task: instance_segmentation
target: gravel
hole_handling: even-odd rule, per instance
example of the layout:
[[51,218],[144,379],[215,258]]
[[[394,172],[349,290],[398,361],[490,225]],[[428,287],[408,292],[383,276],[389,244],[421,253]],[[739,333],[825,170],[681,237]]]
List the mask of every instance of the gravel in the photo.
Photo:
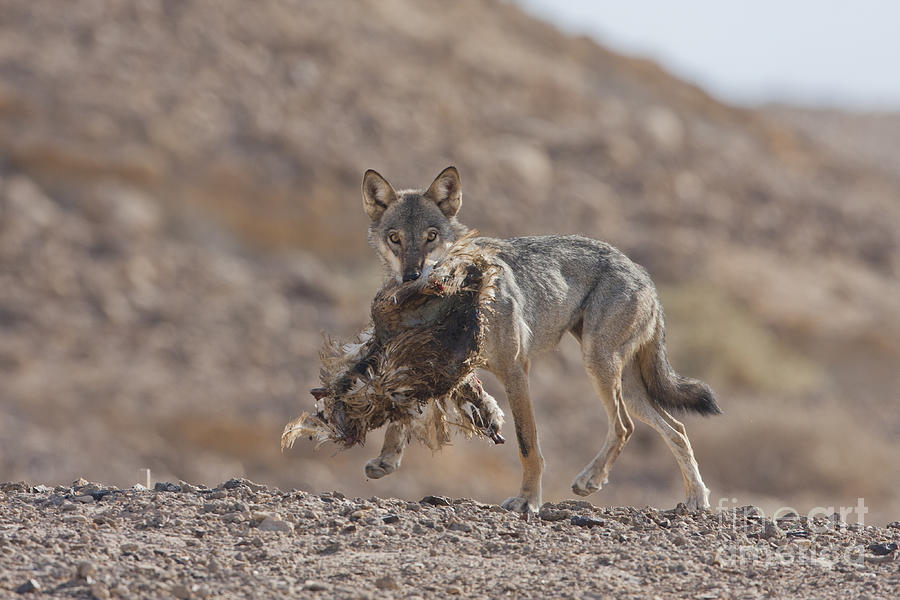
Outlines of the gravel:
[[[900,586],[899,530],[794,516],[777,524],[743,508],[717,513],[626,507],[596,507],[580,500],[544,505],[539,516],[529,520],[473,500],[444,498],[444,502],[349,498],[339,493],[284,492],[244,480],[232,480],[212,490],[203,486],[159,484],[153,489],[119,489],[81,481],[53,489],[21,483],[0,483],[0,597],[32,594],[86,598],[265,598],[277,596],[356,598],[522,597],[533,596],[581,598],[759,598],[768,597],[831,598],[888,596]],[[91,489],[106,491],[97,502],[71,502]]]

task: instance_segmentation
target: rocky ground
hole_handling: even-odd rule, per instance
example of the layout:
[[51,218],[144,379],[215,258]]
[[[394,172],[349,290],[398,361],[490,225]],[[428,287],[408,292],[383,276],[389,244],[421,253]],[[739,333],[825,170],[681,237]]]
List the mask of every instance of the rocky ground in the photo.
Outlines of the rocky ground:
[[[314,405],[308,390],[319,385],[321,331],[344,338],[364,326],[381,273],[367,242],[359,185],[365,169],[376,168],[399,187],[425,185],[448,163],[460,168],[465,193],[460,220],[490,236],[580,232],[615,244],[650,271],[666,307],[668,352],[677,371],[710,382],[726,413],[714,419],[686,418],[690,439],[713,499],[765,507],[853,506],[863,496],[872,522],[883,525],[900,515],[897,391],[900,387],[900,151],[893,117],[746,109],[726,106],[649,62],[615,54],[589,39],[565,35],[506,1],[356,0],[352,2],[99,0],[0,2],[0,480],[65,484],[80,476],[126,488],[150,468],[157,479],[215,484],[237,475],[285,488],[413,498],[432,493],[499,503],[519,486],[520,464],[515,444],[459,443],[434,456],[414,444],[396,475],[366,481],[362,466],[378,452],[380,432],[366,446],[334,455],[304,443],[281,455],[278,442],[285,423]],[[607,424],[574,339],[566,336],[559,352],[535,362],[529,379],[547,468],[543,496],[555,502],[570,498],[571,480],[598,451]],[[682,499],[682,480],[664,440],[640,424],[595,503],[667,507]],[[502,387],[488,375],[484,383],[505,409]]]
[[15,597],[31,593],[84,598],[329,597],[346,598],[543,597],[580,598],[761,598],[765,597],[872,598],[887,596],[900,585],[900,522],[881,528],[823,518],[811,520],[793,513],[773,523],[751,506],[717,513],[689,513],[680,506],[668,511],[623,507],[601,508],[579,500],[544,506],[539,516],[526,521],[498,507],[469,500],[428,496],[419,501],[349,498],[338,492],[314,494],[294,490],[286,492],[234,478],[215,488],[158,482],[153,489],[108,487],[82,480],[54,488],[18,483],[0,483],[0,597]]

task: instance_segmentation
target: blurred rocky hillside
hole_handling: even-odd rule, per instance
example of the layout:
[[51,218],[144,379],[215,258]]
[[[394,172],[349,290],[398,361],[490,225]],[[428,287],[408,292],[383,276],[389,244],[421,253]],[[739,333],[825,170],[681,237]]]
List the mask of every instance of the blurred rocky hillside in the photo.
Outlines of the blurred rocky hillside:
[[[660,285],[669,318],[672,359],[679,370],[711,381],[727,414],[711,420],[688,419],[688,429],[713,496],[803,508],[824,503],[853,505],[863,495],[877,515],[898,511],[896,441],[900,428],[900,169],[892,167],[890,136],[853,153],[789,111],[752,111],[726,106],[646,61],[619,56],[587,39],[568,37],[505,2],[461,1],[295,2],[76,0],[62,5],[49,1],[0,2],[0,480],[68,481],[80,476],[117,484],[133,484],[146,466],[161,477],[217,482],[239,474],[287,488],[338,488],[353,494],[406,495],[441,492],[498,501],[513,492],[519,475],[515,449],[462,442],[437,456],[415,450],[397,475],[365,483],[361,465],[378,445],[337,455],[300,448],[282,457],[277,446],[282,424],[310,404],[306,390],[315,385],[320,331],[349,335],[366,320],[369,299],[380,281],[376,261],[367,247],[358,183],[365,168],[376,168],[399,187],[426,185],[447,163],[459,166],[465,189],[461,220],[491,236],[574,231],[613,242],[646,266]],[[606,424],[570,341],[536,368],[533,385],[548,464],[547,499],[565,498],[570,480],[598,449]],[[640,428],[595,502],[667,505],[680,499],[680,476],[662,441]]]

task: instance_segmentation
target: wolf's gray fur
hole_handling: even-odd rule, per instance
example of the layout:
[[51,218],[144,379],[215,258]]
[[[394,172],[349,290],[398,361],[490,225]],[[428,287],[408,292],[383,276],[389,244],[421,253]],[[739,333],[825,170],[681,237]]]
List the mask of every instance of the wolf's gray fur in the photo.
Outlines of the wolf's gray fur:
[[[581,342],[584,364],[610,419],[605,445],[573,482],[573,492],[586,496],[604,484],[614,461],[633,431],[632,414],[659,432],[675,456],[683,475],[689,508],[708,508],[708,490],[702,482],[684,427],[668,411],[692,411],[707,415],[721,412],[707,384],[675,374],[666,357],[664,316],[656,291],[646,271],[609,244],[581,236],[554,236],[509,238],[478,238],[477,243],[497,249],[498,276],[493,310],[487,315],[484,351],[488,369],[502,381],[512,410],[523,469],[523,481],[519,493],[502,504],[508,509],[529,514],[541,506],[541,476],[543,465],[527,382],[530,360],[541,352],[555,348],[564,334],[571,333]],[[455,167],[447,167],[426,190],[395,190],[379,173],[367,170],[363,182],[364,207],[371,220],[368,240],[382,260],[390,276],[407,281],[425,275],[449,245],[467,230],[455,219],[462,199],[459,175]],[[381,455],[367,464],[366,473],[373,478],[384,476],[400,466],[406,436],[398,425],[390,425]]]

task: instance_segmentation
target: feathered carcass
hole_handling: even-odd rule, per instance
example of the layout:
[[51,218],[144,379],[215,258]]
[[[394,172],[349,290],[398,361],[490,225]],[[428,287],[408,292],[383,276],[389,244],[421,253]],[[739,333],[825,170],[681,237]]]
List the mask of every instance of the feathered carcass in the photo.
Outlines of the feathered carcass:
[[310,390],[316,401],[315,414],[306,413],[287,424],[282,435],[282,449],[289,447],[301,436],[321,442],[332,441],[345,448],[364,443],[368,432],[390,422],[403,422],[409,435],[418,439],[435,451],[450,441],[451,429],[504,443],[500,430],[504,417],[494,398],[485,391],[475,372],[482,363],[481,355],[486,313],[494,296],[494,280],[497,268],[492,261],[496,252],[476,244],[474,231],[456,241],[427,274],[417,280],[403,283],[389,281],[376,295],[372,304],[372,323],[350,343],[340,343],[328,338],[322,350],[321,387]]

